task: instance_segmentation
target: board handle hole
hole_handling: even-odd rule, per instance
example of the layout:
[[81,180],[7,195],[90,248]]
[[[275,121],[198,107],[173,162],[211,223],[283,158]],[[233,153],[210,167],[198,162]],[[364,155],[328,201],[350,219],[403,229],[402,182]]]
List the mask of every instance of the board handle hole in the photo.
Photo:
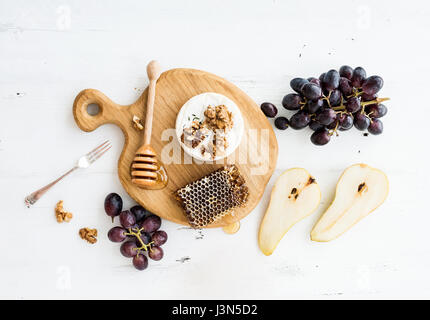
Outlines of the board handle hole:
[[90,103],[92,104],[88,104],[87,109],[87,113],[92,116],[95,116],[99,114],[101,110],[99,105],[95,103]]

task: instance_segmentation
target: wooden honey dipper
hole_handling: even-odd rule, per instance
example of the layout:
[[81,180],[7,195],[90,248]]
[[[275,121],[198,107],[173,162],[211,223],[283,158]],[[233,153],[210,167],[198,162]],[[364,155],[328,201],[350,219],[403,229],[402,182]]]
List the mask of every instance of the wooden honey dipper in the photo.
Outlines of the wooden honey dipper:
[[157,159],[156,153],[150,145],[152,129],[153,112],[154,108],[156,83],[161,73],[161,67],[157,61],[151,61],[147,66],[147,73],[149,80],[148,96],[147,101],[144,134],[144,144],[137,150],[132,164],[131,171],[132,182],[139,187],[146,189],[162,189],[167,185],[168,179],[166,172],[164,168]]

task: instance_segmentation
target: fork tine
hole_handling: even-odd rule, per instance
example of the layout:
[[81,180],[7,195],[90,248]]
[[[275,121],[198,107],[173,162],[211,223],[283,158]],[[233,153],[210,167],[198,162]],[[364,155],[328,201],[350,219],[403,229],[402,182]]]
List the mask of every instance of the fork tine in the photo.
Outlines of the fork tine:
[[91,164],[92,163],[94,162],[98,159],[104,154],[111,148],[111,145],[108,146],[110,147],[105,148],[104,151],[100,152],[94,157],[89,160]]
[[94,158],[99,154],[105,150],[109,147],[111,147],[111,145],[108,141],[108,143],[104,145],[98,149],[89,156],[88,157],[89,161],[90,160]]
[[104,141],[102,144],[101,144],[86,154],[86,156],[92,156],[96,151],[107,143],[109,143],[109,140]]

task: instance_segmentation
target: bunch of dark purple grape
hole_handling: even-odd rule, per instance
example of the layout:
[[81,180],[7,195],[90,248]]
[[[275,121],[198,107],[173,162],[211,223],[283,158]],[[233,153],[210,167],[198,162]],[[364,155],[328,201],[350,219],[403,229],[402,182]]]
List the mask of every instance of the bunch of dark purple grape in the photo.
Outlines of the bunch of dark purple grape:
[[107,215],[111,216],[113,221],[115,216],[119,216],[121,226],[116,226],[109,230],[108,237],[112,242],[122,242],[120,249],[121,254],[128,258],[132,258],[134,267],[139,270],[146,270],[148,263],[146,253],[151,260],[160,261],[163,257],[164,253],[161,247],[166,242],[168,237],[166,232],[159,229],[161,225],[161,219],[157,216],[151,213],[139,205],[134,206],[129,210],[122,211],[122,199],[117,193],[111,193],[105,199],[104,207]]
[[[284,130],[289,127],[298,130],[309,126],[314,132],[309,139],[316,145],[326,145],[330,140],[332,135],[338,135],[338,131],[345,131],[350,129],[354,126],[361,131],[367,130],[370,134],[377,135],[383,132],[383,122],[379,119],[387,113],[386,105],[380,103],[390,98],[378,98],[377,94],[383,86],[383,79],[378,76],[367,77],[365,71],[361,66],[353,69],[349,66],[342,66],[338,71],[333,69],[320,75],[319,79],[311,77],[307,79],[301,78],[291,79],[290,86],[296,93],[287,94],[282,101],[282,106],[288,110],[297,111],[289,120],[285,117],[279,117],[275,119],[275,126],[279,129]],[[265,102],[260,107],[267,117],[276,117],[277,109],[273,104]]]

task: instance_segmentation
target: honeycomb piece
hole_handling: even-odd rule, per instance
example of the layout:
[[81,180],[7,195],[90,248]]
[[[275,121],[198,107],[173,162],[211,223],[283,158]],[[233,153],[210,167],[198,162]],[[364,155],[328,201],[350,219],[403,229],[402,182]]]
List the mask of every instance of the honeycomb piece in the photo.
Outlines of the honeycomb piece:
[[233,212],[234,209],[245,205],[247,201],[249,192],[244,179],[241,175],[237,167],[233,165],[228,165],[198,180],[191,183],[176,191],[175,196],[181,204],[184,210],[190,224],[194,228],[202,228],[216,221],[226,215]]

